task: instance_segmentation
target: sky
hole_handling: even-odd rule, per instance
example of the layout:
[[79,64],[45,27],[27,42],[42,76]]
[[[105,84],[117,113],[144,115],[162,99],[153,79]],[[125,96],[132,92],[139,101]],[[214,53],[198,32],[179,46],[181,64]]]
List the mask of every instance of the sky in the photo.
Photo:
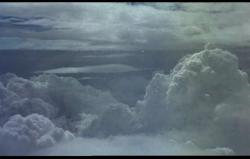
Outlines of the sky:
[[250,3],[108,3],[31,3],[0,3],[0,155],[153,155],[250,155],[250,89],[249,78],[250,68],[249,64],[250,30]]
[[0,49],[18,49],[22,48],[29,49],[89,50],[101,50],[105,49],[126,50],[171,50],[199,48],[208,42],[221,46],[233,47],[249,47],[250,37],[250,30],[249,29],[250,21],[248,17],[250,4],[246,3],[149,3],[60,3],[52,2],[50,3],[1,3],[0,8],[1,12],[0,17],[0,26],[1,30],[0,37]]

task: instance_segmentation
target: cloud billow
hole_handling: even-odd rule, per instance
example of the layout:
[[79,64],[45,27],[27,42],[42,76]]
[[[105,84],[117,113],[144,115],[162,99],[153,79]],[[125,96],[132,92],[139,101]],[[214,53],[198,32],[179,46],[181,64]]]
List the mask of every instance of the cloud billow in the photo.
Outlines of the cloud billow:
[[55,125],[47,118],[41,115],[35,114],[31,114],[25,117],[19,115],[15,115],[10,118],[0,129],[0,139],[3,144],[1,144],[0,149],[1,155],[6,155],[10,154],[15,155],[23,155],[30,151],[39,149],[39,148],[51,146],[59,142],[71,140],[74,138],[74,135],[68,131],[64,131],[63,129],[55,127]]
[[[148,86],[146,92],[145,99],[137,103],[139,114],[142,114],[141,119],[143,121],[147,131],[157,131],[150,129],[160,123],[159,128],[165,131],[170,130],[185,132],[187,136],[200,145],[211,147],[216,145],[230,147],[240,152],[248,153],[244,146],[233,146],[236,145],[244,145],[248,143],[246,139],[249,133],[247,126],[250,123],[246,116],[249,112],[249,98],[250,92],[249,88],[248,77],[246,73],[238,69],[238,58],[229,52],[219,49],[206,49],[202,51],[182,58],[169,75],[160,74],[156,74]],[[238,128],[234,129],[236,125]]]
[[[44,74],[25,79],[12,74],[5,74],[0,76],[0,108],[1,120],[0,138],[7,142],[0,147],[1,154],[28,154],[42,151],[42,154],[65,153],[57,151],[71,145],[81,145],[86,147],[86,143],[80,143],[87,140],[92,147],[97,143],[107,145],[107,152],[89,148],[90,153],[102,154],[113,153],[135,154],[135,152],[126,148],[131,146],[137,148],[136,144],[132,140],[140,141],[143,147],[148,149],[151,143],[165,138],[164,142],[155,145],[160,149],[152,149],[151,154],[197,154],[201,153],[208,154],[249,154],[249,131],[248,126],[250,122],[248,115],[250,110],[248,105],[250,92],[247,74],[238,68],[238,58],[234,55],[227,51],[207,46],[203,51],[184,56],[169,74],[157,73],[148,84],[144,98],[138,101],[135,107],[124,104],[114,99],[110,93],[98,90],[90,86],[84,86],[73,77],[61,77],[51,74]],[[22,149],[18,150],[19,144],[14,145],[12,149],[7,150],[6,146],[16,140],[24,145]],[[115,146],[118,142],[125,142],[120,149]],[[176,149],[170,149],[171,145],[176,145]],[[166,146],[166,151],[159,147]],[[136,153],[143,153],[143,149]]]

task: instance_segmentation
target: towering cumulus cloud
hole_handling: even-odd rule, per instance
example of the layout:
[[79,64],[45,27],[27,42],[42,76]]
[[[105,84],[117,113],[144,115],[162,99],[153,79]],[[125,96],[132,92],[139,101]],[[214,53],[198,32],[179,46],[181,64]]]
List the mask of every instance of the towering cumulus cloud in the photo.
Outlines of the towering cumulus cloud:
[[153,131],[168,130],[181,132],[185,132],[185,138],[190,138],[199,145],[211,147],[214,146],[226,146],[232,148],[240,153],[245,153],[249,152],[249,137],[249,132],[250,118],[246,115],[250,113],[249,99],[250,94],[247,74],[238,69],[238,58],[234,55],[226,51],[219,49],[213,49],[206,47],[203,51],[190,55],[188,55],[181,59],[169,75],[159,74],[155,75],[147,88],[144,101],[139,101],[137,105],[140,116],[140,120],[144,123],[144,126],[147,131]]
[[[101,91],[89,86],[85,86],[75,79],[70,77],[60,77],[56,75],[45,74],[25,79],[9,73],[0,76],[0,139],[1,143],[0,154],[40,154],[44,155],[91,154],[125,154],[228,154],[249,154],[250,140],[250,91],[247,74],[238,68],[238,58],[234,55],[227,51],[206,46],[202,51],[183,57],[168,75],[156,73],[146,88],[146,93],[143,100],[138,101],[134,107],[119,102],[108,92]],[[64,152],[70,147],[74,147],[74,152]],[[84,152],[80,147],[84,147]]]

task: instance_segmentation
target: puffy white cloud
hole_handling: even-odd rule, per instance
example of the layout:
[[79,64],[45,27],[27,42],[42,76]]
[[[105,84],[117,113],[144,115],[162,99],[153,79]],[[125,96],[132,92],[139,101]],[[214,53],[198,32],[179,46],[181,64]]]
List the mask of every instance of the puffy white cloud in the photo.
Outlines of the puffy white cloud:
[[[3,83],[0,83],[0,110],[1,119],[1,139],[6,138],[6,143],[0,149],[1,153],[4,154],[26,153],[26,151],[33,151],[33,146],[38,149],[52,145],[61,139],[57,134],[62,134],[62,129],[55,128],[57,126],[72,131],[75,135],[82,136],[107,136],[119,134],[127,134],[132,133],[136,128],[136,114],[129,106],[118,102],[107,92],[100,91],[88,86],[83,86],[76,79],[69,77],[61,77],[54,75],[44,75],[36,76],[30,79],[25,79],[12,74],[4,74],[0,78]],[[7,147],[12,145],[16,139],[18,142],[12,149],[8,150]],[[64,135],[69,135],[66,131]],[[22,142],[25,146],[21,147]],[[35,128],[37,124],[39,128]]]
[[8,82],[11,78],[13,78],[17,77],[15,74],[11,73],[5,73],[7,74],[0,75],[0,80],[4,86],[6,86]]
[[250,91],[247,74],[238,69],[238,58],[229,52],[219,49],[210,49],[213,47],[208,46],[204,50],[194,54],[185,56],[179,62],[174,68],[169,75],[157,73],[152,80],[146,90],[146,94],[143,100],[137,102],[137,109],[140,120],[144,123],[143,125],[147,131],[161,131],[174,130],[185,132],[184,138],[189,138],[200,145],[211,147],[216,145],[229,147],[234,149],[238,153],[247,153],[249,140],[249,131],[248,126],[250,123],[248,115],[250,113],[249,100]]
[[168,76],[163,74],[157,73],[155,75],[146,88],[146,92],[144,98],[144,100],[140,101],[137,102],[136,106],[136,110],[138,114],[138,117],[144,128],[148,128],[150,132],[151,131],[160,131],[158,130],[166,127],[166,119],[167,121],[166,112],[166,102],[165,97],[166,99],[166,93],[168,82]]
[[2,143],[0,147],[0,152],[5,155],[14,154],[18,155],[20,154],[24,154],[32,150],[34,150],[40,147],[44,147],[51,146],[58,142],[66,141],[74,139],[74,135],[68,131],[64,131],[63,129],[57,127],[47,118],[41,115],[35,114],[31,114],[25,117],[19,115],[15,115],[10,118],[3,126],[0,130],[0,138]]
[[42,99],[38,98],[20,98],[22,99],[14,100],[12,99],[11,101],[7,102],[2,105],[0,113],[1,115],[1,122],[5,122],[8,118],[9,117],[13,115],[18,114],[25,116],[33,113],[37,113],[43,115],[47,117],[53,118],[55,117],[57,113],[57,109],[53,106],[50,104],[43,101]]
[[95,89],[90,86],[83,86],[80,82],[73,78],[69,77],[61,77],[54,75],[42,75],[29,79],[25,79],[11,74],[1,75],[1,81],[5,84],[0,84],[0,104],[1,110],[0,112],[1,116],[0,121],[1,126],[11,115],[18,114],[26,116],[32,113],[37,113],[45,116],[51,119],[57,125],[64,128],[71,129],[76,129],[75,122],[79,122],[81,119],[81,114],[83,113],[95,115],[99,115],[106,111],[110,105],[118,103],[112,96],[109,92],[100,91]]
[[92,136],[99,136],[103,137],[112,135],[123,134],[132,134],[138,129],[140,125],[136,119],[136,115],[132,108],[131,108],[127,105],[119,103],[117,104],[111,105],[108,109],[103,112],[99,117],[92,121],[92,122],[88,129],[81,132],[85,135]]
[[[30,79],[26,79],[9,74],[0,76],[5,85],[1,85],[0,90],[2,93],[0,106],[1,108],[0,114],[1,116],[0,120],[2,125],[7,121],[10,116],[17,114],[25,116],[34,113],[46,116],[56,125],[65,129],[68,129],[79,135],[86,135],[90,136],[101,135],[108,136],[112,134],[116,134],[131,133],[133,128],[135,117],[134,111],[127,105],[120,103],[114,99],[110,93],[94,89],[90,86],[84,86],[77,80],[71,77],[61,77],[51,74],[36,76]],[[115,119],[116,117],[120,118],[119,120]],[[113,114],[117,115],[115,118]]]
[[[190,124],[195,122],[192,118],[196,119],[201,113],[200,111],[209,112],[209,109],[213,110],[216,105],[228,98],[233,97],[237,93],[244,89],[249,89],[248,78],[247,74],[238,69],[238,61],[237,57],[230,53],[219,49],[206,50],[206,49],[201,52],[189,55],[180,60],[180,61],[169,75],[156,74],[147,89],[144,102],[146,106],[151,108],[154,103],[158,106],[166,107],[165,111],[173,111],[175,116],[177,117],[179,113],[184,113],[179,117],[182,117],[182,122],[188,122],[184,117],[187,116],[190,121]],[[191,109],[196,107],[198,114],[193,114],[196,112]],[[187,115],[190,111],[190,116]],[[198,107],[201,110],[197,110]]]
[[[10,79],[7,85],[7,89],[14,92],[21,97],[26,98],[40,98],[49,103],[60,109],[59,111],[63,112],[67,116],[75,115],[75,114],[83,112],[90,113],[99,113],[103,111],[108,103],[114,103],[118,102],[108,93],[110,92],[105,92],[99,91],[89,86],[83,86],[80,82],[73,78],[69,77],[61,77],[54,75],[40,75],[29,80],[25,79],[19,77]],[[105,105],[100,106],[103,102]]]

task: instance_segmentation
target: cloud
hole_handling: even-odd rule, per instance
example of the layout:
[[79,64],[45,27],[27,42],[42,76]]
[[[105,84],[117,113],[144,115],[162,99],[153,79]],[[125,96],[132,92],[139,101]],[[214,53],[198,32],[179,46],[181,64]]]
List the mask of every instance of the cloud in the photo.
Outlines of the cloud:
[[77,80],[71,77],[61,77],[54,75],[39,75],[41,76],[36,76],[30,80],[24,79],[19,77],[10,79],[7,85],[7,89],[11,90],[20,96],[25,98],[25,97],[29,98],[36,97],[40,98],[57,107],[59,107],[65,111],[70,114],[74,114],[74,111],[78,112],[82,110],[93,113],[101,112],[103,110],[100,108],[95,108],[98,107],[98,103],[106,102],[106,103],[110,102],[111,103],[118,102],[107,92],[102,92],[95,89],[90,86],[84,86]]
[[76,73],[112,73],[123,72],[127,72],[138,71],[138,69],[132,66],[120,64],[107,64],[105,65],[88,66],[82,67],[66,67],[53,69],[42,71],[37,71],[37,73],[41,73],[58,74],[66,74],[71,73],[69,74]]
[[[248,116],[250,110],[249,106],[250,92],[247,74],[238,68],[238,58],[233,54],[225,50],[216,48],[212,45],[206,45],[202,51],[187,55],[182,58],[169,74],[156,73],[146,88],[145,97],[134,106],[120,103],[107,91],[98,90],[90,86],[83,85],[73,77],[62,77],[52,74],[43,74],[26,79],[9,73],[0,76],[0,139],[6,141],[0,148],[0,154],[27,154],[36,153],[44,155],[53,154],[101,154],[194,154],[249,154],[249,128],[250,120]],[[74,136],[78,138],[74,141],[63,144],[59,142],[64,140],[64,136]],[[64,150],[72,146],[76,148],[71,153]],[[17,142],[12,149],[6,148]],[[23,150],[19,149],[23,143]],[[86,148],[83,152],[82,147]]]
[[116,136],[102,139],[98,138],[77,138],[71,142],[66,143],[58,145],[54,147],[35,152],[32,154],[39,155],[47,155],[51,156],[56,155],[60,155],[67,156],[71,155],[75,156],[84,155],[231,155],[235,153],[231,149],[225,148],[203,149],[199,147],[190,141],[183,142],[179,142],[172,139],[168,136],[164,135],[149,136],[141,134],[140,135],[120,136]]
[[[128,134],[133,132],[131,130],[136,129],[135,112],[127,105],[118,102],[107,92],[100,91],[88,86],[83,86],[76,79],[69,77],[61,77],[54,75],[42,75],[36,76],[30,79],[26,79],[19,77],[14,74],[9,73],[0,76],[0,109],[1,121],[0,126],[2,126],[0,136],[1,139],[6,139],[6,143],[0,149],[1,154],[26,154],[32,151],[53,145],[59,139],[55,136],[50,136],[58,131],[62,134],[62,130],[69,130],[77,136],[107,136],[121,134]],[[16,139],[18,143],[12,149],[8,150],[7,147],[13,145]],[[55,127],[60,127],[60,131],[59,130]],[[114,114],[118,115],[115,117],[112,115]],[[38,131],[38,136],[36,135],[36,131]],[[24,147],[20,148],[23,143]]]
[[[1,76],[0,81],[2,82],[0,91],[2,92],[0,107],[1,107],[1,123],[4,124],[10,116],[17,114],[25,116],[33,113],[37,113],[45,116],[55,123],[55,125],[72,131],[77,134],[92,136],[98,135],[103,136],[108,136],[111,134],[127,134],[134,129],[133,125],[135,125],[135,115],[133,110],[130,110],[129,106],[118,102],[109,92],[95,89],[90,86],[84,86],[77,80],[71,77],[61,77],[51,74],[36,76],[30,79],[25,79],[9,73]],[[117,114],[120,120],[112,120],[115,118],[110,115],[113,114]]]
[[[134,75],[136,76],[124,77],[116,79],[112,79],[112,81],[108,84],[108,88],[110,89],[113,96],[120,101],[120,102],[125,103],[131,106],[134,106],[138,99],[142,99],[144,94],[145,94],[145,87],[147,86],[150,79],[146,79],[146,78],[139,75]],[[130,92],[125,95],[124,96],[124,92]],[[134,82],[131,82],[132,81]]]
[[[108,108],[110,104],[118,103],[110,94],[109,92],[100,91],[95,89],[90,86],[84,86],[80,84],[80,82],[73,78],[67,77],[59,77],[55,75],[42,75],[35,77],[31,79],[25,79],[17,76],[13,74],[6,74],[1,76],[1,80],[4,84],[0,84],[1,98],[1,103],[0,101],[1,110],[0,114],[2,114],[1,121],[5,122],[10,115],[18,114],[27,115],[30,113],[38,113],[57,121],[57,120],[61,121],[62,118],[75,118],[82,113],[100,114],[101,113]],[[62,126],[65,128],[73,123],[70,121],[65,120],[66,123],[62,123],[61,127]]]
[[[141,49],[148,50],[152,50],[156,48],[162,50],[194,50],[202,46],[207,42],[214,42],[220,46],[233,47],[242,47],[249,46],[249,22],[248,18],[249,12],[249,5],[240,3],[187,3],[136,3],[136,5],[131,5],[127,3],[107,3],[103,4],[99,3],[71,3],[67,4],[61,3],[26,3],[22,4],[14,3],[6,3],[0,6],[1,12],[0,20],[1,26],[1,41],[13,41],[10,46],[2,48],[22,48],[35,49],[39,48],[48,49],[87,49],[100,50],[104,49],[135,50]],[[15,46],[17,37],[20,38],[18,46]],[[24,12],[28,8],[31,12]]]
[[17,155],[24,154],[28,152],[36,149],[40,147],[46,147],[51,146],[58,142],[71,140],[75,137],[68,131],[64,131],[63,129],[55,127],[53,123],[47,118],[41,115],[35,114],[31,114],[25,117],[19,115],[15,115],[10,118],[3,126],[0,130],[0,138],[3,144],[1,144],[0,149],[1,154],[4,155],[13,154]]
[[[3,103],[2,109],[0,113],[2,117],[1,118],[0,122],[4,122],[11,116],[17,114],[23,115],[25,116],[34,113],[38,113],[47,117],[51,117],[53,118],[57,114],[57,110],[55,107],[39,98],[30,98],[32,99],[26,98],[20,98],[15,100],[14,101],[12,97],[12,101],[8,100],[8,101]],[[11,103],[8,103],[9,102]]]
[[227,51],[210,47],[206,47],[203,51],[183,57],[174,68],[169,75],[157,73],[147,87],[144,100],[138,101],[137,106],[138,111],[145,130],[151,132],[176,130],[182,132],[186,132],[183,138],[189,138],[199,145],[211,147],[216,145],[233,148],[238,153],[247,153],[247,148],[249,129],[248,131],[249,120],[246,114],[249,114],[249,97],[250,93],[247,74],[238,69],[238,58],[234,55]]
[[[48,26],[39,25],[39,22],[44,20],[40,17],[36,18],[25,18],[9,16],[0,16],[0,28],[6,33],[4,34],[8,33],[9,30],[20,30],[24,31],[26,30],[30,31],[41,32],[52,29]],[[6,34],[9,35],[11,34]]]
[[86,131],[81,132],[83,135],[94,136],[102,136],[100,137],[107,136],[121,134],[132,134],[137,130],[140,125],[139,124],[136,120],[136,115],[134,111],[128,105],[122,104],[115,104],[110,107],[102,114],[97,119],[93,121]]
[[[1,139],[6,139],[6,143],[0,149],[1,154],[26,154],[34,150],[33,148],[38,149],[49,146],[60,140],[60,137],[50,135],[62,134],[63,129],[72,131],[76,135],[85,135],[89,136],[88,133],[92,136],[99,131],[104,135],[109,135],[114,128],[114,134],[117,134],[129,131],[128,124],[132,113],[129,106],[121,104],[114,99],[109,93],[97,90],[89,86],[82,86],[76,79],[69,77],[59,77],[55,75],[42,75],[27,79],[22,78],[10,73],[7,74],[1,75],[0,80],[0,113]],[[114,121],[113,126],[108,123],[114,119],[109,115],[115,113],[121,117],[120,121]],[[13,145],[15,141],[20,139],[13,149],[8,150],[7,147]],[[39,135],[31,136],[38,131]],[[117,124],[121,124],[121,128],[117,128]],[[35,125],[39,126],[37,131]],[[19,147],[23,144],[25,145],[21,148]],[[128,122],[127,125],[122,122]],[[59,129],[55,127],[63,127]],[[65,135],[69,135],[67,131]],[[25,136],[20,138],[19,136]]]

